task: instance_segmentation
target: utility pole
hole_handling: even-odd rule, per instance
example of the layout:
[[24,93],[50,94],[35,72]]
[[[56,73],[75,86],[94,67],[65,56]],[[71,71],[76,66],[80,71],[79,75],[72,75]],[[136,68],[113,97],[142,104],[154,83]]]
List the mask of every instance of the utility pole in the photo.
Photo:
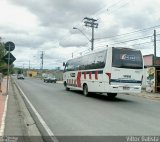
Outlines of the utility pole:
[[25,74],[24,73],[24,63],[22,67],[23,68],[21,73]]
[[41,75],[42,77],[43,69],[43,61],[44,55],[44,51],[42,51],[40,59],[41,59]]
[[154,67],[156,64],[156,30],[154,30]]
[[29,61],[29,71],[30,69],[30,59]]
[[86,27],[91,27],[92,29],[92,34],[91,45],[91,49],[93,52],[94,46],[94,28],[98,28],[98,23],[95,22],[98,20],[91,18],[86,17],[85,16],[84,21]]

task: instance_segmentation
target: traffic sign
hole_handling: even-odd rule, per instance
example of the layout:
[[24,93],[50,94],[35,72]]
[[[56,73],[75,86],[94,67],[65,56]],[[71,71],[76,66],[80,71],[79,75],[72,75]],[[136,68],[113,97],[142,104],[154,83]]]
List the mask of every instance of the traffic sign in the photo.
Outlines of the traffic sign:
[[13,42],[9,41],[10,42],[6,42],[5,45],[5,49],[8,51],[13,51],[15,48],[15,44]]
[[8,59],[9,61],[9,65],[11,65],[16,59],[11,53],[7,53],[2,59],[8,64]]

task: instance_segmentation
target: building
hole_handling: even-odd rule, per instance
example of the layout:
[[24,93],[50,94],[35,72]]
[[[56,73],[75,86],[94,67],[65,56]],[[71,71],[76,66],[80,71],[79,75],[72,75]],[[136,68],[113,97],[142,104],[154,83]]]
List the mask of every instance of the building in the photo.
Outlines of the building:
[[37,71],[33,70],[28,70],[27,73],[27,77],[36,77],[38,73]]
[[147,89],[145,90],[148,92],[160,92],[160,57],[156,57],[155,60],[156,58],[155,66],[154,63],[154,55],[152,54],[148,54],[150,55],[145,55],[143,56],[144,62],[144,71],[143,84],[142,86]]

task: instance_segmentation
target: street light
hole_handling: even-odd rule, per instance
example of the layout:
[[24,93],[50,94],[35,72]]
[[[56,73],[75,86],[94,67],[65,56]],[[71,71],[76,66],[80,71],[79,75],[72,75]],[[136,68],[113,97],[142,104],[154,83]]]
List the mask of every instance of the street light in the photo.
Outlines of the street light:
[[80,32],[91,42],[91,41],[80,29],[76,27],[73,27],[73,29],[76,29]]

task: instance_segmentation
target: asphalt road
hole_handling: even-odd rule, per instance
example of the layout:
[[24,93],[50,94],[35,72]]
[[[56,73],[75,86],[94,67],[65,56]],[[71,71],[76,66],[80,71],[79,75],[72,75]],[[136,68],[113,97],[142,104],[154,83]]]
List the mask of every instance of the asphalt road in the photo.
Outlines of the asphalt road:
[[87,97],[83,96],[81,92],[73,91],[65,91],[63,84],[45,83],[40,80],[26,78],[25,80],[16,80],[23,91],[44,120],[49,127],[56,136],[115,136],[138,135],[160,135],[160,102],[158,102],[139,97],[129,95],[119,94],[115,100],[109,100],[106,96],[96,95],[91,97]]

